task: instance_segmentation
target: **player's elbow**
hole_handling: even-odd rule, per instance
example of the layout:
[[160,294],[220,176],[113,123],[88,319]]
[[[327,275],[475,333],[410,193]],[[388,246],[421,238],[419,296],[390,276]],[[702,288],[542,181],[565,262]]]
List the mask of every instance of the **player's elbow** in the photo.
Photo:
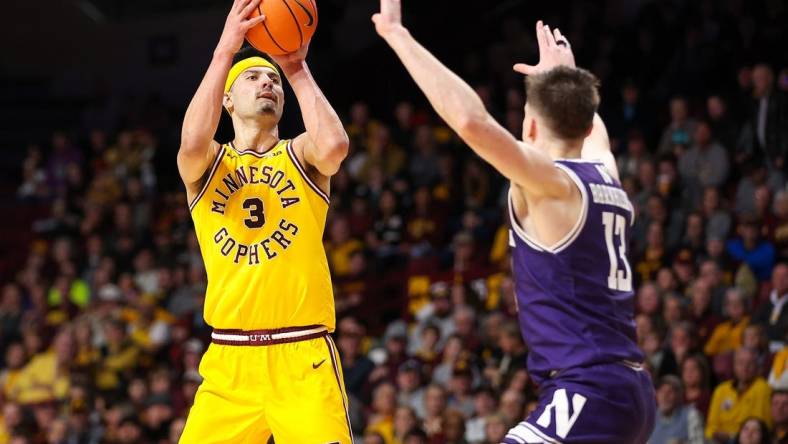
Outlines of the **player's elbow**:
[[344,142],[340,141],[322,146],[318,151],[318,155],[315,163],[318,170],[325,176],[332,176],[336,174],[342,164],[342,162],[347,156],[349,144],[346,138]]
[[337,170],[343,160],[347,157],[349,150],[349,139],[346,133],[344,132],[336,136],[329,142],[322,146],[320,151],[321,163],[336,165]]
[[343,149],[340,147],[333,149],[328,149],[322,152],[317,160],[317,167],[321,174],[328,176],[332,176],[336,174],[347,154],[347,148]]
[[471,139],[485,131],[487,127],[487,122],[486,115],[476,115],[471,113],[467,113],[458,117],[454,125],[455,129],[459,136],[465,140]]

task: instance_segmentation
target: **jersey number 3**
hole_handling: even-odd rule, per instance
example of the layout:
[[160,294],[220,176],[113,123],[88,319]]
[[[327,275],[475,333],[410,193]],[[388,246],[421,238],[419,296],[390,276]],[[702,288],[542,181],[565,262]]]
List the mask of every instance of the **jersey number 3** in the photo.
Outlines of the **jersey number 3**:
[[[610,212],[603,212],[602,216],[605,233],[606,244],[610,262],[610,272],[608,278],[608,285],[610,289],[621,291],[632,291],[632,281],[631,270],[626,255],[626,231],[627,225],[626,220],[623,216]],[[617,239],[619,243],[617,250],[615,244]],[[623,270],[619,267],[623,263]]]
[[263,203],[259,198],[249,198],[244,201],[242,205],[243,208],[249,211],[249,217],[244,220],[244,224],[249,228],[261,228],[265,223],[265,219]]

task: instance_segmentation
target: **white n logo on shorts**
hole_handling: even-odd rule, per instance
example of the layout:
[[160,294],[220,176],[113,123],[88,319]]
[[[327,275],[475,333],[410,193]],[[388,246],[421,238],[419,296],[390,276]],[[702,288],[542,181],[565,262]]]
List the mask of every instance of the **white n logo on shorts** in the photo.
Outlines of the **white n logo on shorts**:
[[555,432],[560,438],[566,438],[577,419],[586,402],[587,398],[579,394],[572,395],[572,404],[573,412],[570,417],[569,410],[568,399],[566,389],[559,389],[554,392],[553,398],[550,404],[546,406],[543,412],[537,420],[537,424],[543,428],[548,428],[551,424],[552,409],[555,409],[555,417],[556,421]]

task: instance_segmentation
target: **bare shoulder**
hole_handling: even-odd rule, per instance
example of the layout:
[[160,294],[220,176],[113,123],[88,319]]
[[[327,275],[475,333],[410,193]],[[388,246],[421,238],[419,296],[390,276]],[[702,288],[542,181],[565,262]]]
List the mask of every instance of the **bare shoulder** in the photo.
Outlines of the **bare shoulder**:
[[184,154],[179,150],[178,157],[178,165],[179,173],[186,189],[188,202],[191,202],[204,186],[207,181],[222,145],[215,141],[211,141],[210,145],[204,154],[197,156]]
[[327,194],[329,193],[330,178],[324,175],[313,165],[306,159],[305,152],[307,144],[311,144],[312,142],[308,134],[304,132],[292,139],[291,147],[298,163],[304,170],[309,179],[317,185],[321,190]]

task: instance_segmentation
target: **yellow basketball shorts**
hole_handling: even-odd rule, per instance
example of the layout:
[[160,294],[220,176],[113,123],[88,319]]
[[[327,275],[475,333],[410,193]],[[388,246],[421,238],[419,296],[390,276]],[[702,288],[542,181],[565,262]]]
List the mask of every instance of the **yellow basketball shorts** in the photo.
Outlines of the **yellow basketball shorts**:
[[211,343],[201,360],[199,371],[204,379],[196,394],[194,405],[189,412],[184,431],[179,442],[183,444],[242,443],[266,444],[272,434],[276,444],[324,444],[333,443],[348,444],[353,443],[347,408],[348,404],[337,349],[324,326],[311,326],[274,330],[243,331],[235,330],[214,330]]

